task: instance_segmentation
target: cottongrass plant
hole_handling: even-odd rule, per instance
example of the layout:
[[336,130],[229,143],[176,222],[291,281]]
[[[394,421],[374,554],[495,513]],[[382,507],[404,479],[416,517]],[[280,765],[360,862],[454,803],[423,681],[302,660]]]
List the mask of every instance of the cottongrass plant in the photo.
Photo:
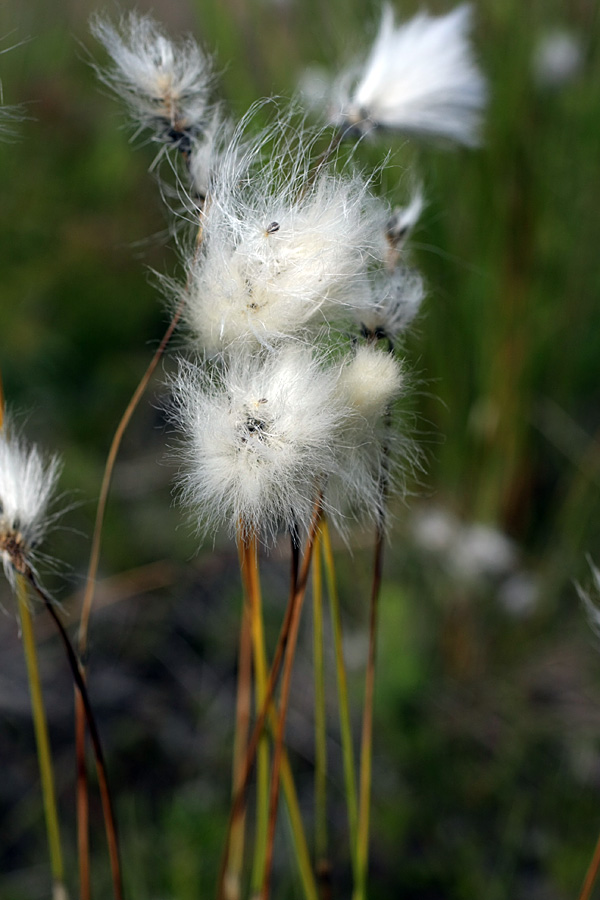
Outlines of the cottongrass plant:
[[5,418],[4,399],[0,388],[0,552],[6,577],[16,595],[27,667],[38,755],[53,884],[53,900],[67,900],[67,893],[64,881],[64,867],[52,761],[46,716],[42,693],[29,595],[29,588],[41,600],[59,633],[92,740],[104,816],[116,897],[121,898],[120,866],[116,827],[103,752],[97,727],[77,657],[51,597],[41,585],[37,569],[38,559],[48,560],[39,550],[40,545],[60,513],[50,511],[56,499],[56,490],[61,464],[57,456],[45,458],[36,446],[28,446],[23,439],[15,434],[12,423]]
[[2,393],[0,388],[0,552],[6,577],[16,595],[29,683],[33,720],[37,749],[53,886],[52,893],[53,900],[65,900],[66,896],[64,865],[53,768],[46,713],[43,699],[31,610],[28,595],[28,574],[36,572],[36,558],[39,546],[48,528],[48,510],[54,496],[60,465],[56,457],[45,460],[37,447],[26,445],[22,438],[15,436],[12,424],[6,418]]
[[392,6],[384,6],[378,35],[364,63],[351,67],[333,81],[330,104],[331,119],[338,127],[367,134],[377,129],[395,131],[420,138],[435,138],[470,146],[479,145],[482,113],[486,99],[486,83],[475,61],[469,38],[471,7],[465,3],[445,15],[436,17],[423,12],[418,13],[408,22],[396,26]]
[[[328,147],[318,154],[324,132],[293,124],[293,114],[278,114],[270,128],[257,134],[253,110],[236,126],[213,96],[213,63],[191,38],[173,43],[151,17],[130,14],[116,27],[98,15],[91,28],[111,58],[99,75],[124,102],[138,130],[160,145],[158,157],[171,160],[195,235],[182,259],[185,284],[164,283],[176,302],[171,322],[116,431],[108,457],[98,506],[79,635],[79,653],[85,655],[106,503],[114,463],[126,426],[181,318],[185,322],[186,356],[172,381],[174,421],[181,430],[183,446],[179,490],[202,535],[226,525],[237,541],[245,600],[240,625],[239,681],[231,813],[218,888],[219,900],[238,900],[244,892],[246,797],[256,759],[257,806],[250,891],[253,897],[269,900],[280,783],[286,798],[304,897],[314,900],[325,891],[325,880],[315,881],[285,744],[285,726],[300,619],[313,559],[324,568],[332,613],[355,900],[366,900],[376,618],[389,493],[396,487],[408,439],[395,439],[393,405],[407,390],[407,374],[394,352],[426,295],[422,278],[410,265],[406,244],[424,205],[419,188],[405,207],[393,211],[374,192],[372,178],[359,171],[354,150],[344,156],[340,145],[378,127],[475,145],[485,88],[468,46],[469,9],[463,6],[439,20],[423,15],[397,29],[390,9],[384,11],[379,36],[362,69],[339,77]],[[328,523],[347,535],[355,517],[374,523],[376,535],[360,771],[356,777],[342,639],[342,624]],[[264,636],[258,557],[259,544],[272,545],[283,530],[289,534],[292,560],[289,597],[270,667]],[[316,724],[318,800],[318,860],[322,872],[327,865],[324,685],[320,569],[315,570],[315,653],[320,711]],[[88,714],[84,671],[71,651],[77,688],[78,830],[82,900],[90,900],[84,713]],[[121,897],[118,851],[111,845],[115,897]],[[254,683],[254,723],[250,722],[251,679]],[[186,161],[182,174],[176,164],[178,156]],[[87,715],[94,745],[96,727]]]

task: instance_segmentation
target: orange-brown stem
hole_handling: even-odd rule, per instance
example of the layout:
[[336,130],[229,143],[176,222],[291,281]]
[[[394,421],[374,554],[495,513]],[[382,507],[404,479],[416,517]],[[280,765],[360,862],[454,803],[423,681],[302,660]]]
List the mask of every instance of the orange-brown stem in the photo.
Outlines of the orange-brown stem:
[[590,900],[592,893],[592,891],[600,869],[600,837],[599,835],[592,858],[590,862],[582,888],[579,896],[579,900]]

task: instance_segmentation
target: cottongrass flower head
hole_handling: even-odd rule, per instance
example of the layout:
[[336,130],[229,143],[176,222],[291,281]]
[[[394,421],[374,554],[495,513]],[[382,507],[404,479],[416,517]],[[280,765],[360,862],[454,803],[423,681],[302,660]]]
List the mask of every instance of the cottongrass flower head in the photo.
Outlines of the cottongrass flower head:
[[368,57],[362,66],[342,74],[333,87],[335,107],[332,118],[337,127],[365,133],[381,128],[425,138],[439,138],[470,146],[478,145],[482,111],[486,98],[486,83],[474,59],[469,39],[471,8],[465,3],[444,16],[437,17],[421,12],[404,24],[396,26],[391,6],[384,6],[379,32]]
[[35,571],[36,552],[55,516],[50,510],[61,466],[57,456],[45,458],[35,445],[29,446],[19,437],[13,434],[9,424],[5,423],[0,433],[0,552],[6,576],[14,589],[16,573],[25,574],[28,570]]
[[290,345],[273,352],[234,355],[221,365],[212,367],[183,363],[174,384],[175,417],[184,435],[184,470],[179,481],[182,503],[193,507],[201,534],[227,524],[231,532],[241,531],[244,536],[257,535],[269,543],[281,528],[300,530],[308,528],[317,498],[333,474],[337,474],[340,462],[339,443],[342,423],[349,413],[337,390],[339,367],[329,366],[306,346]]
[[209,202],[202,221],[203,247],[190,265],[186,289],[181,291],[186,305],[184,315],[192,335],[203,350],[218,352],[240,343],[271,346],[283,337],[298,336],[323,325],[350,320],[352,310],[368,300],[368,266],[377,250],[377,240],[387,216],[387,208],[371,195],[368,182],[356,173],[341,175],[323,168],[313,179],[309,177],[313,138],[299,135],[283,122],[280,136],[264,158],[265,135],[240,153],[238,148],[244,133],[238,132],[209,187]]
[[197,208],[198,200],[203,203],[210,191],[211,184],[218,179],[220,170],[225,161],[228,149],[232,144],[235,128],[231,119],[225,115],[221,107],[217,105],[211,111],[204,129],[201,134],[191,142],[188,163],[188,171],[192,189],[192,198],[193,209]]
[[381,270],[374,278],[371,294],[371,302],[360,311],[359,316],[361,327],[364,334],[369,337],[386,338],[393,343],[406,332],[419,312],[426,294],[426,290],[424,280],[418,271],[401,263],[391,272]]
[[386,225],[386,237],[391,247],[397,251],[401,250],[410,236],[421,216],[425,205],[424,193],[421,185],[417,185],[413,190],[409,202],[402,206],[395,207]]
[[588,556],[588,561],[592,576],[592,586],[588,589],[584,589],[581,585],[577,584],[575,586],[580,599],[583,604],[590,626],[597,635],[600,636],[600,571]]
[[391,427],[394,403],[406,392],[407,382],[403,366],[396,356],[385,351],[373,343],[358,344],[343,362],[338,383],[339,401],[351,411],[344,421],[339,469],[341,476],[333,477],[329,486],[328,500],[335,513],[336,526],[344,533],[347,521],[351,518],[384,524],[387,494],[402,487],[406,470],[418,467],[418,450],[405,430]]
[[159,140],[176,145],[187,153],[192,138],[201,133],[205,126],[212,81],[211,62],[191,37],[176,44],[165,36],[159,25],[150,17],[132,12],[122,19],[118,29],[99,14],[91,20],[91,32],[104,46],[113,61],[108,68],[97,67],[101,79],[125,101],[132,116],[141,129],[151,130]]

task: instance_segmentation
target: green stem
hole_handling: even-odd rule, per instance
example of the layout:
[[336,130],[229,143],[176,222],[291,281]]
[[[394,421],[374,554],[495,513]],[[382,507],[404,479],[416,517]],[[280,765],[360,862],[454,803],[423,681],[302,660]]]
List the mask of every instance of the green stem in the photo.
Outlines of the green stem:
[[53,896],[65,896],[64,881],[64,869],[52,761],[47,724],[39,674],[32,618],[28,603],[28,586],[24,576],[17,574],[17,594],[24,649],[27,667],[40,773],[52,876],[54,884]]
[[[262,601],[258,570],[256,536],[240,537],[240,555],[242,563],[242,572],[249,611],[253,653],[255,682],[255,703],[257,711],[262,710],[266,697],[267,674],[262,607]],[[263,732],[259,741],[257,756],[257,787],[256,828],[251,885],[252,892],[257,895],[260,890],[266,850],[269,808],[269,776],[270,758],[267,734]]]
[[376,536],[374,566],[370,603],[369,646],[365,685],[365,691],[361,746],[359,793],[359,810],[357,844],[357,859],[358,875],[353,900],[366,900],[368,868],[370,821],[370,808],[372,773],[373,714],[376,660],[378,609],[382,575],[384,534],[383,523],[379,525]]
[[[238,664],[238,681],[236,711],[236,720],[233,759],[233,784],[232,797],[235,797],[241,783],[249,730],[251,710],[252,670],[252,646],[249,608],[245,602],[241,618]],[[241,896],[241,889],[244,854],[246,818],[244,809],[242,809],[232,827],[229,858],[225,889],[227,900],[238,900]]]
[[327,522],[323,520],[321,528],[326,576],[332,619],[339,705],[340,727],[349,829],[351,856],[355,884],[358,879],[357,843],[358,827],[358,813],[355,764],[350,719],[347,679],[343,650],[340,607],[337,589],[333,556]]
[[327,754],[326,731],[326,713],[323,640],[323,597],[321,549],[321,530],[317,535],[313,552],[313,648],[315,699],[315,856],[317,872],[321,871],[322,867],[327,864],[328,848],[327,819]]

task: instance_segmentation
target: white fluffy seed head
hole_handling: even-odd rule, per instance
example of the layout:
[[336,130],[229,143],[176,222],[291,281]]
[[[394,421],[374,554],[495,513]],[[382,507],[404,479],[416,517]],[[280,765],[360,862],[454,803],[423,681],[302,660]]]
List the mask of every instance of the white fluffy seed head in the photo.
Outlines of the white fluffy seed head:
[[370,302],[359,314],[361,325],[364,331],[371,336],[386,337],[393,341],[406,331],[418,313],[426,294],[424,281],[418,271],[400,264],[392,273],[383,270],[374,276]]
[[133,118],[141,127],[151,129],[159,140],[175,143],[186,149],[190,138],[202,132],[205,124],[212,79],[211,63],[191,37],[174,44],[152,18],[132,12],[121,20],[119,28],[115,28],[107,19],[97,16],[91,20],[91,32],[104,46],[112,60],[112,66],[105,69],[98,67],[99,77],[125,101]]
[[414,189],[407,205],[395,207],[386,225],[386,237],[392,248],[396,251],[400,251],[410,236],[422,213],[425,204],[422,186],[418,185]]
[[585,589],[580,585],[576,583],[575,587],[584,607],[590,625],[597,635],[600,636],[600,607],[599,603],[600,593],[600,571],[588,556],[588,561],[592,576],[592,585],[590,589]]
[[20,438],[11,434],[10,426],[6,422],[0,432],[0,552],[5,573],[10,583],[14,586],[15,572],[24,572],[29,567],[33,568],[36,555],[36,549],[44,537],[48,527],[54,517],[48,514],[61,467],[57,457],[44,458],[35,445],[28,447]]
[[369,423],[376,423],[384,414],[394,400],[400,395],[404,381],[401,364],[392,354],[367,344],[359,346],[353,356],[342,369],[339,384],[339,388],[347,404]]
[[221,351],[238,342],[270,346],[280,338],[299,335],[311,328],[347,321],[352,310],[366,303],[368,283],[367,268],[385,219],[385,210],[371,195],[367,183],[358,175],[341,176],[325,169],[309,183],[312,139],[302,138],[293,143],[289,126],[282,125],[280,139],[264,161],[264,138],[239,153],[239,136],[234,140],[209,190],[209,200],[203,220],[202,250],[190,269],[185,298],[185,317],[191,332],[204,351]]
[[[338,471],[329,483],[327,497],[329,506],[334,512],[333,519],[343,533],[345,523],[350,517],[382,523],[386,494],[402,484],[402,468],[405,463],[410,464],[410,454],[414,452],[410,441],[404,436],[399,437],[390,422],[391,406],[403,392],[405,380],[401,364],[396,358],[373,345],[369,344],[356,347],[354,353],[343,362],[338,383],[339,400],[350,412],[343,422]],[[409,451],[404,460],[402,451]]]
[[471,17],[471,6],[463,4],[444,16],[436,17],[421,12],[403,25],[395,26],[392,8],[385,5],[378,35],[366,61],[360,69],[343,73],[334,89],[337,108],[332,118],[342,128],[354,128],[361,134],[379,127],[421,137],[444,139],[475,147],[479,142],[481,115],[486,99],[485,81],[474,59],[468,36]]
[[218,179],[220,171],[226,157],[227,149],[233,140],[234,126],[231,120],[225,115],[220,107],[216,106],[211,112],[202,134],[191,142],[188,164],[188,169],[193,191],[193,200],[199,198],[203,201],[211,191],[211,184]]
[[211,371],[183,362],[174,385],[176,416],[185,437],[185,471],[180,478],[181,500],[195,510],[201,533],[227,523],[231,532],[241,528],[245,535],[254,533],[267,540],[272,539],[281,527],[307,528],[318,496],[339,464],[338,443],[341,423],[347,413],[337,390],[338,368],[328,368],[306,347],[289,346],[275,352],[253,354],[239,353]]

